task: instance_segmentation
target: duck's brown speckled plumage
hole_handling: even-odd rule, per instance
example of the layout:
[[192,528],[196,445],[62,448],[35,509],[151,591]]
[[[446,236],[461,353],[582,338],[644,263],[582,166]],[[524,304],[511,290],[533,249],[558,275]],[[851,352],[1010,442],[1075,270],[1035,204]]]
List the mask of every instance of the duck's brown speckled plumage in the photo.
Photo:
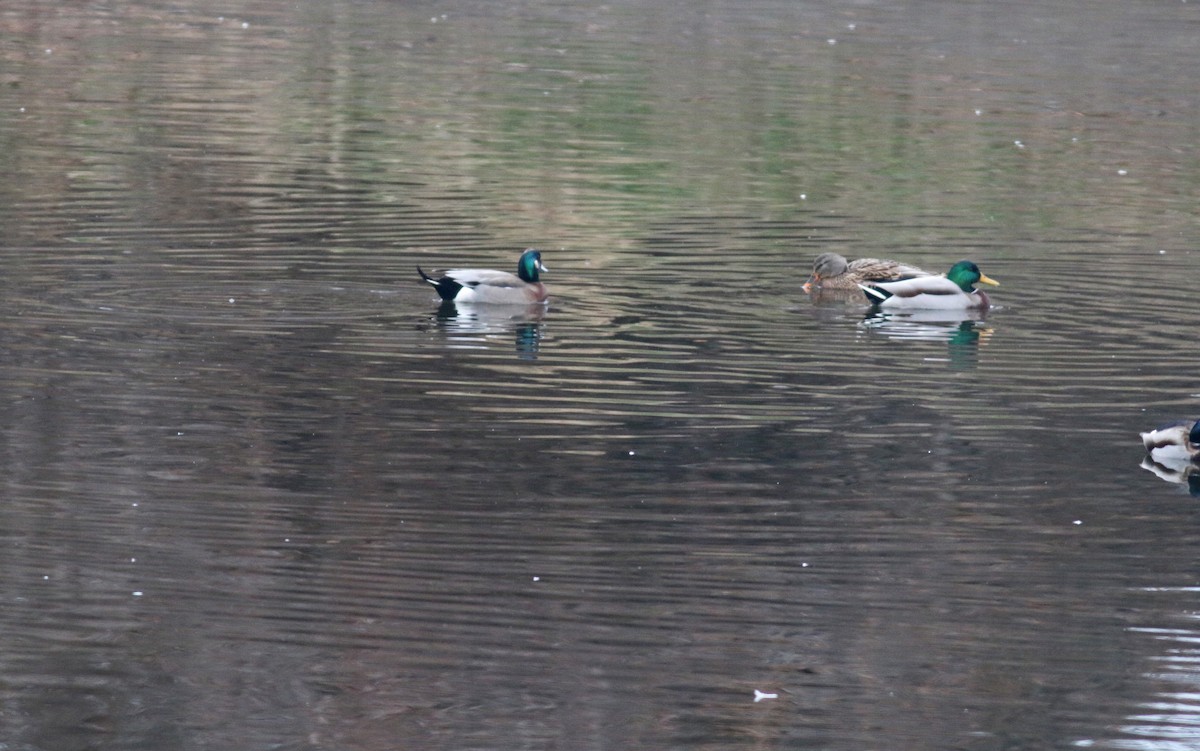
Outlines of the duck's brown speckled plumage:
[[850,262],[838,253],[827,252],[818,255],[814,261],[812,274],[803,287],[807,292],[813,289],[858,291],[858,284],[903,279],[929,275],[929,273],[915,266],[890,259],[862,258]]

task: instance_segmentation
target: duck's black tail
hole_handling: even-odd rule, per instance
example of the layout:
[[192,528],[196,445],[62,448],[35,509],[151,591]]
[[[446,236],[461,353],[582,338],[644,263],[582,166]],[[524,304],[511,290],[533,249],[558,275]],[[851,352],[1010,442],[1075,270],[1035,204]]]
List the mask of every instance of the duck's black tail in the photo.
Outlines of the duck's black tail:
[[878,304],[894,295],[886,290],[874,285],[869,285],[859,284],[869,303],[874,304]]
[[424,281],[434,286],[442,300],[454,300],[463,285],[458,282],[449,276],[442,277],[441,279],[435,279],[426,274],[418,265],[417,268],[418,272]]

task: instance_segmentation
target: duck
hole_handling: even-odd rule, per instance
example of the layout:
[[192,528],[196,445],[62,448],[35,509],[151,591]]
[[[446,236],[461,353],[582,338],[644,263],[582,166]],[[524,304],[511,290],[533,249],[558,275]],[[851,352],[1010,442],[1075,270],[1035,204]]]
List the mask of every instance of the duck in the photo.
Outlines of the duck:
[[426,274],[418,265],[417,270],[423,280],[434,286],[442,300],[463,303],[518,304],[545,303],[548,299],[548,292],[545,286],[539,279],[539,274],[548,270],[541,260],[541,254],[537,249],[529,248],[523,252],[518,261],[516,273],[487,269],[453,269],[446,271],[437,279]]
[[814,260],[812,273],[803,286],[804,292],[811,292],[813,288],[829,290],[858,290],[858,285],[865,282],[876,282],[903,279],[921,276],[930,276],[929,272],[912,265],[889,259],[861,258],[850,262],[842,255],[832,252],[825,252],[818,255]]
[[902,280],[858,285],[872,304],[884,310],[986,310],[990,305],[990,300],[985,292],[974,289],[977,282],[998,287],[1000,283],[984,275],[973,261],[963,260],[954,264],[945,275],[916,277]]
[[1200,420],[1179,420],[1159,427],[1151,431],[1139,433],[1150,458],[1163,465],[1171,465],[1189,462],[1200,462]]

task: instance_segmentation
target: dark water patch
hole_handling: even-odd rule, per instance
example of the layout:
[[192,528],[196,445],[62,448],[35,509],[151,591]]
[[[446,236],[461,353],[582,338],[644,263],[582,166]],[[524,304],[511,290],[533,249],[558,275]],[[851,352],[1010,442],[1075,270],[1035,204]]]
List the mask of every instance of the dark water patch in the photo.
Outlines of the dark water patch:
[[[585,8],[547,1],[522,4],[259,3],[237,16],[153,3],[53,13],[17,2],[3,18],[0,143],[3,297],[0,301],[4,592],[0,743],[16,748],[151,747],[555,748],[580,737],[608,747],[728,748],[785,745],[836,748],[1168,747],[1191,738],[1189,643],[1197,516],[1187,486],[1144,470],[1138,430],[1198,412],[1191,316],[1193,111],[1185,5],[1089,8],[1087,24],[1070,4],[820,7],[766,1],[682,11],[625,2]],[[985,316],[875,315],[861,298],[817,299],[799,289],[821,251],[898,258],[938,272],[968,257],[1001,283]],[[414,268],[510,268],[529,245],[544,250],[551,305],[522,311],[442,305]]]

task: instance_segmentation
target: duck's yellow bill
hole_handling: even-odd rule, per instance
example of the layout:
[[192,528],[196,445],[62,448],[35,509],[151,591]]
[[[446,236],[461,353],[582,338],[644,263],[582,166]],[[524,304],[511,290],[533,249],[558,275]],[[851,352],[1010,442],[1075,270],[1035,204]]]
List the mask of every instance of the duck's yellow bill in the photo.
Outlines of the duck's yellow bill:
[[979,282],[990,285],[995,286],[999,286],[999,282],[990,278],[987,276],[981,273],[980,277]]

